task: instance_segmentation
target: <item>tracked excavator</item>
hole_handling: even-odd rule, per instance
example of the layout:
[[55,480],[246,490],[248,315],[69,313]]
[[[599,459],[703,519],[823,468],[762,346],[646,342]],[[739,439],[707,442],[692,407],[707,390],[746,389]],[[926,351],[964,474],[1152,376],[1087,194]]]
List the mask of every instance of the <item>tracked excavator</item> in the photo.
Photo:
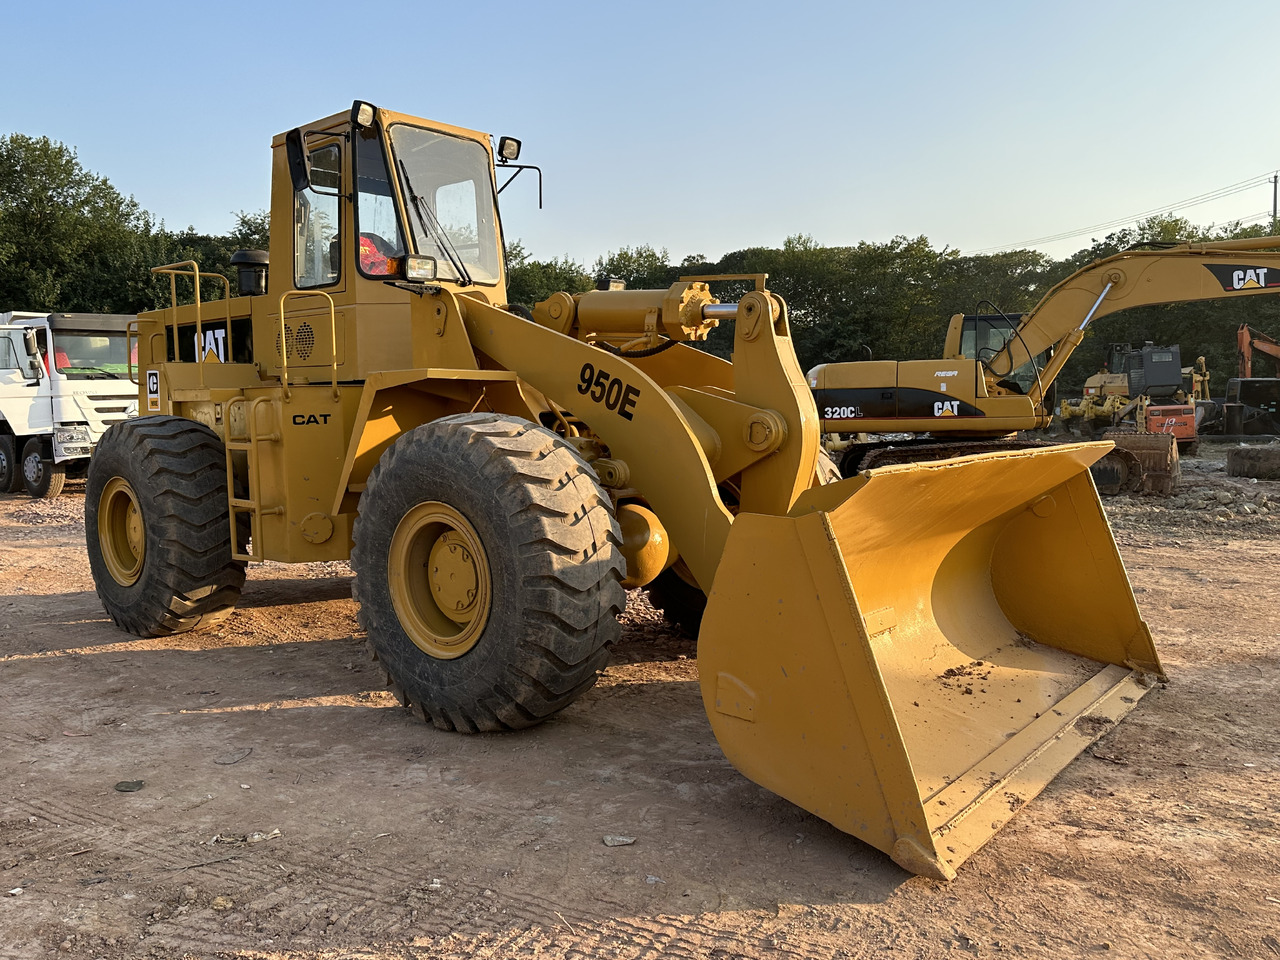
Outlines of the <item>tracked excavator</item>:
[[1254,378],[1253,355],[1255,351],[1263,354],[1272,359],[1280,371],[1280,343],[1267,334],[1252,329],[1246,324],[1242,324],[1237,330],[1238,352],[1238,379]]
[[[360,623],[392,690],[411,711],[444,731],[506,731],[539,723],[584,694],[606,663],[627,593],[675,570],[706,600],[697,632],[699,682],[709,723],[730,762],[747,777],[887,853],[907,871],[945,879],[1085,748],[1132,709],[1164,674],[1087,471],[1108,445],[1081,443],[892,466],[838,481],[821,467],[818,412],[793,350],[786,305],[759,275],[737,303],[719,303],[703,277],[663,289],[556,293],[529,310],[508,302],[496,194],[523,170],[518,142],[357,103],[349,110],[289,131],[273,141],[270,251],[237,253],[238,295],[201,302],[201,284],[232,285],[189,262],[156,268],[170,278],[172,305],[135,321],[141,418],[111,427],[97,449],[86,488],[86,538],[97,593],[115,623],[139,637],[183,632],[227,618],[238,600],[248,562],[351,560]],[[726,318],[735,319],[732,364],[696,348]],[[1015,395],[1008,406],[1030,412],[1034,401]]]
[[[1280,292],[1280,236],[1214,242],[1142,245],[1085,266],[1055,286],[1025,315],[952,316],[942,360],[845,362],[819,365],[808,373],[825,433],[911,434],[912,438],[849,443],[841,448],[841,472],[847,477],[876,465],[917,461],[996,448],[1013,449],[1031,442],[1009,439],[1013,432],[1048,427],[1054,412],[1053,390],[1057,377],[1093,322],[1116,311],[1143,305],[1259,295]],[[1137,488],[1135,471],[1152,470],[1164,476],[1176,476],[1177,448],[1174,438],[1157,433],[1122,436],[1098,477],[1112,492]]]
[[[1271,358],[1280,374],[1280,343],[1268,335],[1243,324],[1237,330],[1238,354],[1238,374],[1227,382],[1224,410],[1233,409],[1239,412],[1239,426],[1234,428],[1234,432],[1258,435],[1280,434],[1280,378],[1255,377],[1254,352]],[[1265,479],[1280,479],[1280,449],[1269,447],[1237,447],[1228,451],[1227,466],[1229,475]],[[1223,424],[1224,432],[1232,432]]]

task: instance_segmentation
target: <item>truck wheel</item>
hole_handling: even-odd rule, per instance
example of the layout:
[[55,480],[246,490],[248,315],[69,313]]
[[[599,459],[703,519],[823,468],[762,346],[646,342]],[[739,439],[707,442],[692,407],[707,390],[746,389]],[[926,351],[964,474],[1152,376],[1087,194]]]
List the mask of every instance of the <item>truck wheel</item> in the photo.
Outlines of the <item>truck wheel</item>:
[[117,626],[141,637],[166,636],[223,620],[234,610],[245,580],[244,563],[232,559],[224,447],[209,427],[181,417],[155,416],[131,420],[111,426],[100,441],[91,460],[87,480],[85,517],[87,548],[97,593]]
[[19,465],[17,455],[16,438],[9,435],[0,435],[0,493],[8,493],[15,492],[22,487],[22,472]]
[[65,483],[65,466],[43,458],[42,443],[38,438],[29,438],[23,448],[21,461],[22,471],[22,480],[27,492],[34,498],[53,498],[60,494]]
[[606,646],[620,636],[619,614],[625,605],[621,535],[608,498],[574,450],[551,432],[519,418],[488,413],[451,416],[415,428],[386,451],[370,475],[353,530],[354,594],[371,649],[403,704],[441,729],[469,732],[524,728],[546,720],[592,686],[608,658]]
[[707,602],[706,596],[699,587],[690,582],[691,575],[682,576],[682,567],[687,574],[683,561],[678,561],[674,566],[664,571],[645,587],[652,606],[662,611],[665,620],[677,625],[694,638],[698,636],[701,621]]

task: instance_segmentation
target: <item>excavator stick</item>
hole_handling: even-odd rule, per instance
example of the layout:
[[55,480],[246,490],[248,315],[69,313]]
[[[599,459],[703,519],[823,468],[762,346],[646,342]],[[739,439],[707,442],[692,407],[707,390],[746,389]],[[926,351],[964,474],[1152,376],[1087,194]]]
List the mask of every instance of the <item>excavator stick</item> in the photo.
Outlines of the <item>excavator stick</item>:
[[945,880],[1064,767],[1129,711],[1163,673],[1087,469],[1111,447],[1105,443],[1082,443],[887,467],[807,491],[788,516],[737,515],[717,570],[697,645],[703,700],[716,737],[733,765],[756,782],[877,847],[912,872]]

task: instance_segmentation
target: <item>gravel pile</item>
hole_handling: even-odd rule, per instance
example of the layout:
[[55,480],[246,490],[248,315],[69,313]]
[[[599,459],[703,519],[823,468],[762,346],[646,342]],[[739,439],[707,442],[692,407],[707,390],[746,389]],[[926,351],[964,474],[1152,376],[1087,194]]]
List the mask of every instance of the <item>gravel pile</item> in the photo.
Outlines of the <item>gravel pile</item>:
[[1227,476],[1225,462],[1226,448],[1201,445],[1202,456],[1181,459],[1182,479],[1174,496],[1165,498],[1147,495],[1104,497],[1103,502],[1108,516],[1115,526],[1220,526],[1246,527],[1257,533],[1280,529],[1280,482]]
[[24,494],[14,494],[11,501],[18,504],[9,515],[8,521],[15,524],[26,525],[47,525],[84,524],[84,496],[61,496],[50,499],[33,499]]

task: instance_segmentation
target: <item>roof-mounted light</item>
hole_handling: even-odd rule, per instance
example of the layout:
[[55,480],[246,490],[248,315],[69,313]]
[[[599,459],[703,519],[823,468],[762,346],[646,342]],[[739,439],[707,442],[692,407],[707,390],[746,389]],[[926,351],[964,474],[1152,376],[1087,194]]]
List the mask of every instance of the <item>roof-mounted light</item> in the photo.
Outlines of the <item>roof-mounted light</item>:
[[360,101],[356,101],[353,105],[352,115],[354,125],[358,128],[367,128],[373,125],[375,117],[375,108],[372,104]]
[[521,141],[511,137],[500,137],[498,148],[498,154],[501,162],[510,162],[518,159],[521,151]]

